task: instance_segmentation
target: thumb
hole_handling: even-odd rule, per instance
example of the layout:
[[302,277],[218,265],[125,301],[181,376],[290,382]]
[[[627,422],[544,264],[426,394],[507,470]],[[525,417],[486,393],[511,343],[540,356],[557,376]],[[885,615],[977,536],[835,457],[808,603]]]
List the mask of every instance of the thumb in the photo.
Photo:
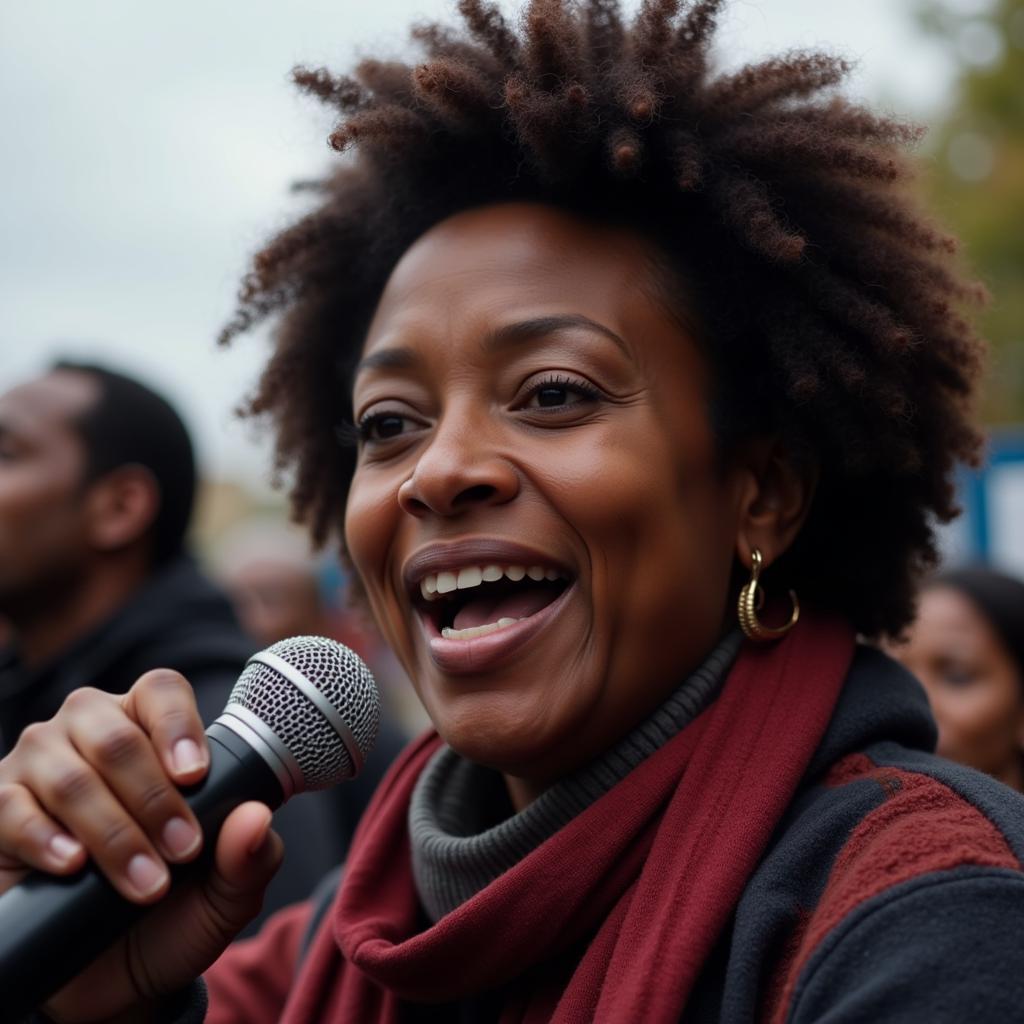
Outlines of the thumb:
[[271,828],[271,812],[265,805],[250,801],[235,809],[225,821],[217,841],[213,868],[202,885],[203,900],[211,916],[211,921],[226,938],[231,938],[260,912],[264,891],[280,865],[283,855],[283,842]]
[[131,966],[140,993],[148,997],[168,992],[197,976],[216,960],[241,929],[258,914],[262,906],[264,891],[283,858],[283,842],[271,829],[271,812],[264,804],[249,802],[239,806],[226,819],[217,840],[212,868],[204,879],[184,892],[181,899],[158,905],[144,923],[145,932],[138,943],[129,946],[129,957],[135,956],[138,963]]
[[66,1010],[72,1019],[86,1006],[95,1019],[112,1015],[113,1011],[176,991],[204,972],[220,955],[237,933],[261,910],[264,891],[284,856],[282,840],[271,829],[271,811],[264,805],[252,802],[237,807],[226,819],[216,843],[213,866],[204,880],[188,883],[155,906],[125,938],[110,949],[47,1005],[52,1017]]

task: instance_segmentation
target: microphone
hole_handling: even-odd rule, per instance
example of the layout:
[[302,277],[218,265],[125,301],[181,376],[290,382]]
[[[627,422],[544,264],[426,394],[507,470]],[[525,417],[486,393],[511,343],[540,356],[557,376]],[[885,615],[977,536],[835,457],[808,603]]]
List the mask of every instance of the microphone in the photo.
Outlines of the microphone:
[[[359,657],[344,645],[322,637],[302,636],[281,641],[251,657],[233,688],[223,713],[206,731],[210,755],[209,771],[202,781],[182,790],[203,831],[206,860],[212,852],[218,831],[230,811],[247,800],[258,800],[275,809],[295,793],[326,788],[357,775],[376,738],[380,713],[379,697],[372,675]],[[0,897],[0,1021],[18,1022],[83,969],[151,908],[126,901],[91,863],[72,876],[59,877],[35,871]],[[172,885],[195,868],[195,863],[172,867]]]

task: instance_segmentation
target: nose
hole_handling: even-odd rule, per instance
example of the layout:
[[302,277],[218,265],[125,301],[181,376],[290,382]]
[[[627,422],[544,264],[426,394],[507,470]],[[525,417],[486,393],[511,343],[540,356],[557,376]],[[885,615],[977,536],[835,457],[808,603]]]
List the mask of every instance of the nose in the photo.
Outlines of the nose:
[[497,450],[490,424],[480,421],[479,417],[458,416],[453,412],[441,420],[434,435],[417,460],[413,473],[399,488],[398,497],[399,505],[406,513],[421,518],[431,514],[452,517],[484,506],[505,504],[515,498],[520,488],[520,476],[513,464]]

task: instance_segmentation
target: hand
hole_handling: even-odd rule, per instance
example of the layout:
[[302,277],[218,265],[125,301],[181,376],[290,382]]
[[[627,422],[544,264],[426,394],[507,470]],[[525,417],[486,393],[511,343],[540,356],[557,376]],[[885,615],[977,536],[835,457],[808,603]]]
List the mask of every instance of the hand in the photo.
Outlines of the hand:
[[73,874],[89,856],[124,897],[139,904],[161,904],[45,1005],[46,1012],[58,1022],[74,1022],[109,1017],[182,988],[206,969],[260,908],[264,890],[280,862],[283,844],[270,829],[270,810],[259,803],[242,804],[226,820],[217,841],[212,868],[206,876],[177,889],[164,900],[170,881],[167,864],[192,861],[203,847],[199,826],[176,786],[195,783],[205,775],[210,757],[191,688],[182,676],[164,669],[143,675],[126,695],[111,695],[88,687],[71,694],[51,721],[26,727],[13,751],[0,762],[0,893],[18,882],[31,867],[54,874]]

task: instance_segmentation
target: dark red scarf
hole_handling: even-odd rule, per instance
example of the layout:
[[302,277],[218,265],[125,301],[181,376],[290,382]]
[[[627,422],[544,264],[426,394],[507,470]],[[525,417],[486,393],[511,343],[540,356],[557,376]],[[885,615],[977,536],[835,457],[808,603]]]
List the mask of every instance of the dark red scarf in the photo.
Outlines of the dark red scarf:
[[419,931],[420,912],[412,872],[407,816],[413,786],[441,741],[432,733],[410,747],[379,788],[350,853],[342,889],[307,958],[282,1020],[287,1024],[327,1021],[371,1023],[401,1021],[403,1000],[434,1003],[459,1000],[490,989],[503,990],[502,1022],[677,1022],[698,975],[799,784],[827,726],[852,657],[854,634],[846,622],[808,615],[785,639],[770,647],[745,644],[718,698],[708,710],[531,854],[437,924]]

